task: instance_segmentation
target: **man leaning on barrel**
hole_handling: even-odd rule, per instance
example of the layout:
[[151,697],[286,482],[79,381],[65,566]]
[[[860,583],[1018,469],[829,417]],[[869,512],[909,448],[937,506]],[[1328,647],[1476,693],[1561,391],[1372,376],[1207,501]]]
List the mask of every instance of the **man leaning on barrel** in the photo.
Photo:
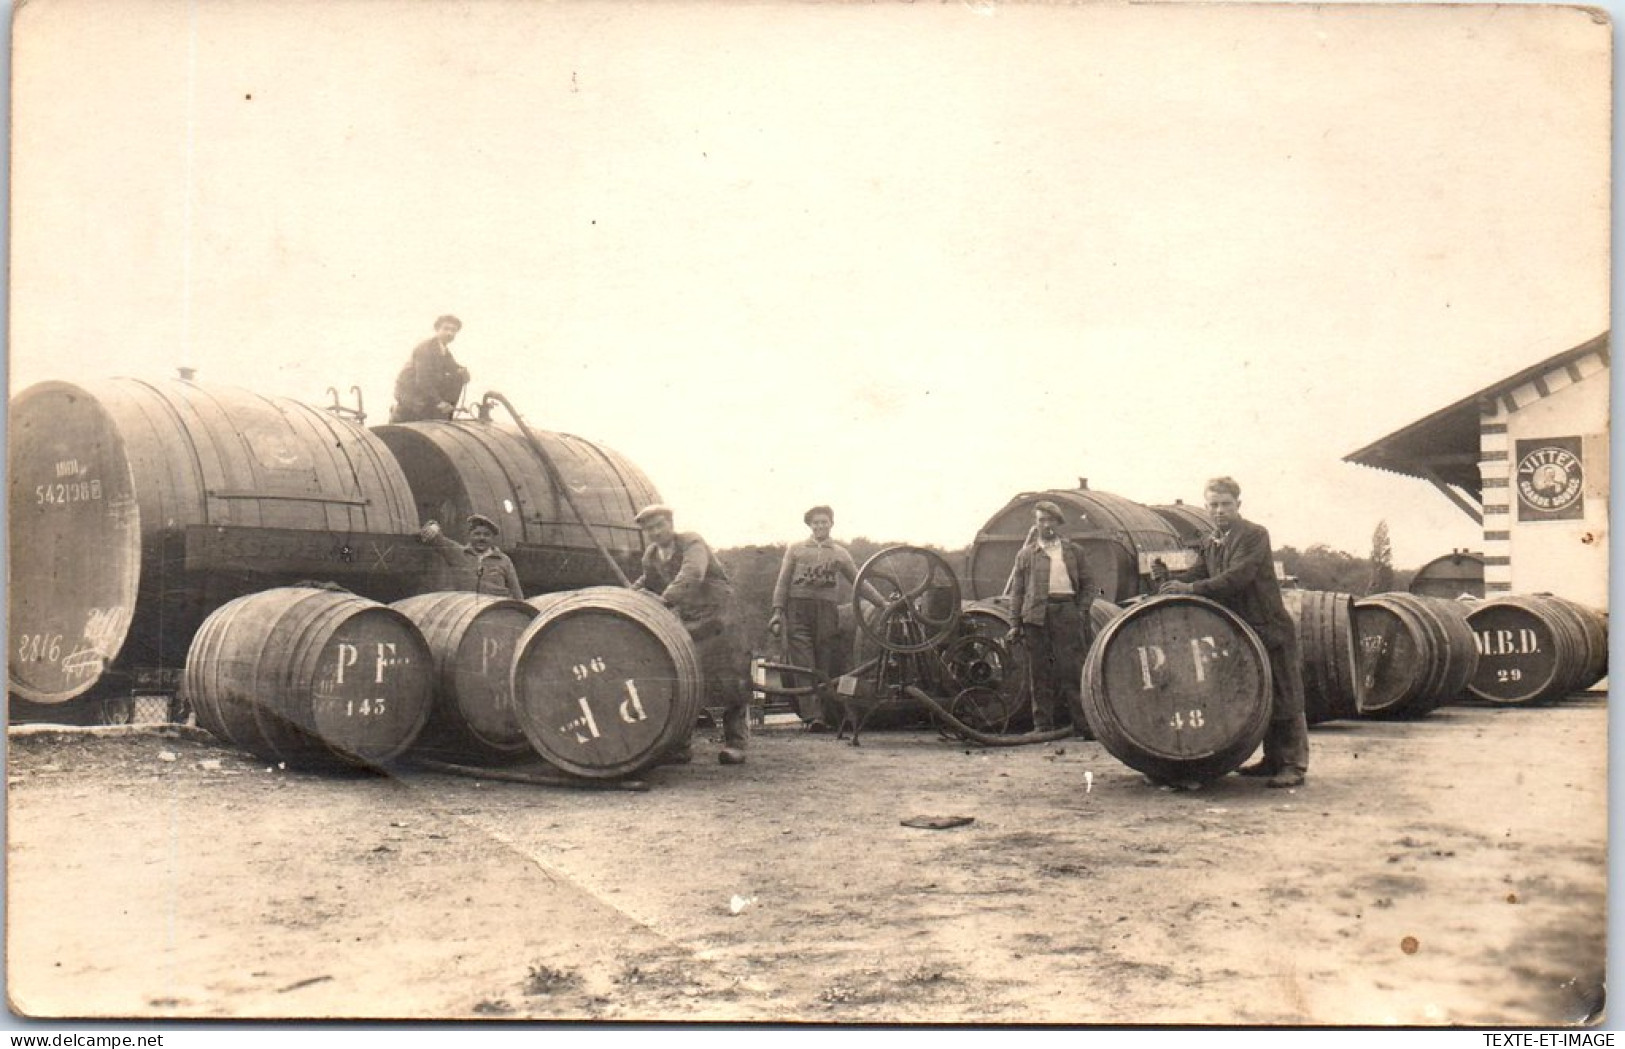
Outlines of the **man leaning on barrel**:
[[1269,726],[1263,742],[1263,760],[1239,770],[1242,776],[1267,777],[1269,787],[1298,787],[1305,782],[1309,752],[1301,663],[1294,625],[1285,607],[1275,572],[1270,539],[1266,528],[1240,517],[1240,485],[1229,476],[1210,479],[1205,488],[1206,506],[1216,530],[1202,545],[1197,566],[1171,579],[1159,563],[1152,572],[1162,594],[1191,594],[1212,599],[1239,616],[1256,632],[1268,655],[1274,690]]
[[[642,573],[632,587],[655,595],[678,615],[694,642],[704,682],[703,707],[723,707],[724,746],[717,757],[721,764],[744,764],[748,732],[748,694],[742,650],[734,637],[733,586],[720,562],[699,534],[675,531],[673,511],[665,505],[652,505],[639,512],[634,519],[647,543],[642,559]],[[671,760],[680,763],[691,760],[692,725]]]

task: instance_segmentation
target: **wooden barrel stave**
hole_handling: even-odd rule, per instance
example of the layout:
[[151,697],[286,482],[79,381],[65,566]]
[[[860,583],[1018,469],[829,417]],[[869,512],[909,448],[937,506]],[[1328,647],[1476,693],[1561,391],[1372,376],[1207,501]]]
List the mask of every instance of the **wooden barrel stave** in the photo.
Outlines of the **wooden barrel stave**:
[[1353,597],[1347,594],[1324,591],[1288,590],[1283,591],[1284,602],[1296,626],[1304,679],[1306,720],[1311,724],[1357,716],[1359,709],[1359,682],[1353,625]]

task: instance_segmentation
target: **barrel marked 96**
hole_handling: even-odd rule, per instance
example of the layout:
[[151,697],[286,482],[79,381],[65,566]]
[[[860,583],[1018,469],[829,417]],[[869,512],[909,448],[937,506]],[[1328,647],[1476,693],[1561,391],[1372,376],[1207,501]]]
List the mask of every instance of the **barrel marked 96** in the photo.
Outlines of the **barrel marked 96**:
[[[586,744],[602,736],[597,721],[587,696],[580,696],[577,701],[581,715],[559,727],[560,734],[571,735],[578,744]],[[634,679],[624,679],[623,686],[627,695],[619,704],[617,714],[622,722],[629,725],[648,720],[648,716],[642,702]]]

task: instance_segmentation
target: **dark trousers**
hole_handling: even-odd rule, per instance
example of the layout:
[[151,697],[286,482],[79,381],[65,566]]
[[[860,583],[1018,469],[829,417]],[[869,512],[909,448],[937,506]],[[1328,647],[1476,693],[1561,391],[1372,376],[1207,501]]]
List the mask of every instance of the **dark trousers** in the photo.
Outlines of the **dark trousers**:
[[[714,616],[684,622],[694,643],[703,681],[701,706],[709,710],[721,708],[725,745],[738,748],[746,746],[749,736],[749,687],[747,662],[729,617],[720,612]],[[686,739],[683,748],[689,745]]]
[[1293,638],[1278,646],[1266,646],[1274,685],[1270,720],[1263,743],[1265,764],[1278,770],[1291,768],[1307,772],[1309,750],[1301,660],[1297,640]]
[[1045,731],[1071,723],[1073,709],[1078,708],[1082,666],[1088,643],[1087,625],[1072,598],[1045,602],[1045,621],[1041,624],[1023,623],[1023,636],[1027,647],[1032,677],[1032,714],[1035,731]]
[[[833,681],[844,671],[845,660],[840,641],[838,609],[836,603],[822,600],[790,599],[786,611],[786,662],[792,665],[816,669]],[[798,698],[798,713],[806,720],[819,720],[834,726],[840,719],[828,699],[819,695]]]

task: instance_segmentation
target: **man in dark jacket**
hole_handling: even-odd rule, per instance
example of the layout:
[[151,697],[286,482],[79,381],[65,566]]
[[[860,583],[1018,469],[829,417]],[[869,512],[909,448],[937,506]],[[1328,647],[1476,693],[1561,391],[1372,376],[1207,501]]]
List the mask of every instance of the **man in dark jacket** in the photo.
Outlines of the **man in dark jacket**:
[[[704,680],[703,705],[708,708],[723,707],[724,746],[717,759],[723,764],[743,764],[748,736],[749,695],[743,651],[735,636],[734,590],[723,566],[699,534],[675,532],[672,509],[661,504],[644,508],[635,518],[647,544],[642,559],[642,573],[632,587],[654,594],[676,613],[694,641]],[[688,738],[677,748],[676,761],[685,761],[692,755]]]
[[436,335],[415,347],[408,363],[398,375],[395,386],[395,403],[391,410],[390,423],[396,423],[451,418],[463,387],[469,381],[469,373],[450,353],[449,346],[460,330],[461,323],[455,316],[443,315],[435,321]]
[[1217,531],[1202,544],[1198,566],[1161,585],[1159,593],[1190,594],[1210,598],[1235,613],[1255,631],[1267,651],[1274,687],[1270,721],[1263,745],[1263,760],[1239,770],[1243,776],[1267,776],[1270,787],[1294,787],[1304,784],[1309,754],[1300,656],[1294,624],[1284,605],[1274,567],[1270,536],[1265,528],[1240,517],[1240,485],[1231,477],[1220,477],[1207,482],[1206,505]]
[[1065,517],[1057,504],[1045,499],[1034,506],[1035,526],[1017,555],[1011,592],[1014,626],[1011,633],[1026,642],[1032,675],[1032,710],[1034,731],[1047,732],[1073,721],[1072,711],[1082,709],[1079,700],[1081,670],[1091,636],[1089,609],[1097,592],[1079,547],[1060,536]]

